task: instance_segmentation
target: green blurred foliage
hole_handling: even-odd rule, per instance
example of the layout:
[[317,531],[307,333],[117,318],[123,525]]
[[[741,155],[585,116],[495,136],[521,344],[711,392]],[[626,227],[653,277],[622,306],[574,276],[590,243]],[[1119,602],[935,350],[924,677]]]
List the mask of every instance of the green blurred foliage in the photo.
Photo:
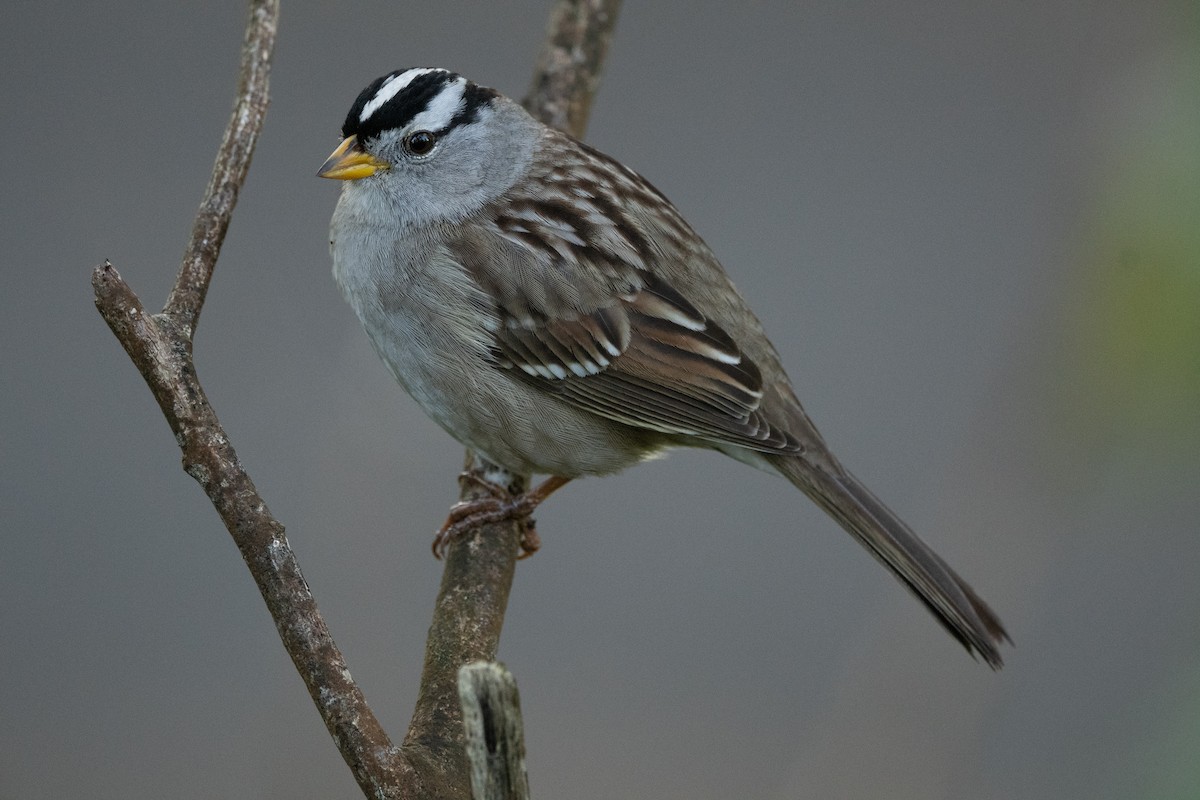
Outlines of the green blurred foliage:
[[1200,40],[1190,36],[1195,46],[1170,53],[1140,72],[1126,91],[1111,132],[1092,218],[1086,221],[1081,263],[1068,316],[1067,362],[1058,372],[1066,429],[1081,436],[1089,452],[1114,447],[1123,454],[1194,458],[1200,439]]

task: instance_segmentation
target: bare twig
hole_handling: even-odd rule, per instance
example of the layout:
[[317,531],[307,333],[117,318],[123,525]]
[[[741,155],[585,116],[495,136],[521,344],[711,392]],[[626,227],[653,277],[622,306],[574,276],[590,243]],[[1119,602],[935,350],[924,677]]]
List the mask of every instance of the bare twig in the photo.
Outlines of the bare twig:
[[408,766],[394,757],[396,751],[355,684],[319,612],[285,536],[283,526],[271,514],[241,464],[202,389],[192,359],[192,338],[226,231],[261,128],[268,102],[269,75],[279,11],[278,0],[251,0],[236,101],[174,288],[161,314],[149,315],[136,295],[109,262],[95,269],[92,280],[97,308],[151,389],[182,451],[184,470],[199,482],[228,528],[263,596],[285,646],[334,739],[362,787],[382,796],[389,787],[412,783]]
[[250,16],[244,39],[236,104],[219,150],[205,195],[201,203],[175,284],[162,312],[172,317],[187,339],[192,339],[220,250],[224,240],[241,187],[245,180],[269,103],[269,74],[278,22],[279,0],[253,0],[250,4]]
[[[221,247],[260,132],[268,101],[268,82],[278,17],[278,0],[251,0],[236,103],[173,290],[161,314],[148,314],[134,292],[108,261],[94,270],[92,277],[96,306],[153,393],[182,451],[184,470],[201,484],[235,541],[262,594],[284,644],[334,740],[365,794],[377,798],[467,797],[467,768],[455,681],[459,667],[474,660],[495,658],[520,536],[516,526],[501,524],[465,537],[451,546],[428,642],[420,695],[404,748],[394,746],[367,705],[321,617],[278,520],[273,517],[238,458],[201,387],[192,358],[192,340]],[[542,92],[529,102],[540,118],[556,120],[552,108],[563,109],[560,124],[580,134],[616,14],[617,3],[592,0],[560,0],[553,13],[551,30],[534,83]]]
[[581,138],[584,132],[620,7],[620,0],[579,0],[575,2],[559,2],[552,10],[546,38],[537,62],[530,92],[523,102],[528,111],[544,123]]
[[393,747],[351,677],[346,664],[320,614],[288,542],[282,524],[272,516],[240,462],[205,396],[191,361],[190,343],[167,315],[148,316],[137,297],[108,262],[94,271],[93,282],[98,309],[150,386],[183,451],[184,469],[201,484],[232,536],[260,590],[286,648],[307,687],[340,751],[363,787],[388,787],[400,783]]

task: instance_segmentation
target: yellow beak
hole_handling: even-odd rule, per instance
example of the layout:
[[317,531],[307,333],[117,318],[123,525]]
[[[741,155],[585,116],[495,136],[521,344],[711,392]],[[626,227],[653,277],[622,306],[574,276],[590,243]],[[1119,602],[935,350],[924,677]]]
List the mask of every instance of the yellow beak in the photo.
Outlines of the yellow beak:
[[343,140],[318,171],[318,177],[342,180],[355,180],[367,177],[378,171],[388,169],[389,165],[369,154],[360,146],[356,136],[352,135]]

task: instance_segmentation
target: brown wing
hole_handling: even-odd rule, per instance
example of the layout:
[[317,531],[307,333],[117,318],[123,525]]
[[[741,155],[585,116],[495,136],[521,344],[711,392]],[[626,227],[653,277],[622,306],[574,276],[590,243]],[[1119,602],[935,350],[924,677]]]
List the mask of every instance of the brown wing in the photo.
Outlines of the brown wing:
[[527,185],[537,186],[537,195],[509,194],[502,213],[458,227],[451,250],[496,304],[495,346],[498,364],[548,392],[606,418],[672,435],[684,435],[775,453],[792,453],[803,449],[796,439],[762,414],[763,382],[761,370],[722,327],[703,313],[661,275],[690,268],[719,269],[711,255],[667,200],[633,171],[568,138],[552,133]]
[[496,336],[501,365],[519,370],[523,378],[556,395],[609,419],[674,435],[688,435],[774,453],[800,451],[797,441],[765,419],[758,409],[763,395],[761,374],[722,330],[703,318],[689,302],[672,289],[648,276],[638,291],[620,295],[615,304],[572,319],[545,319],[527,324],[508,316]]

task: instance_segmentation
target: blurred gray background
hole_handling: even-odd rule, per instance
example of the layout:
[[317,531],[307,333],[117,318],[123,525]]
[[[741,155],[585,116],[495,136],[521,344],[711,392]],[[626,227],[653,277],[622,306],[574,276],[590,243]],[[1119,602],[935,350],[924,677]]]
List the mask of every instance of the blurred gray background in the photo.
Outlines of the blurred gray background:
[[[573,484],[538,512],[545,550],[519,567],[501,653],[520,682],[536,798],[1192,798],[1200,796],[1200,178],[1200,12],[1195,2],[628,2],[625,6],[587,139],[645,174],[672,198],[720,256],[769,329],[810,412],[839,456],[953,564],[1001,614],[1017,644],[998,675],[968,658],[909,595],[814,506],[782,482],[711,453],[681,452],[613,478]],[[147,389],[91,305],[90,269],[108,257],[151,308],[163,304],[231,106],[245,8],[228,3],[16,3],[1,29],[4,259],[0,280],[0,798],[276,798],[357,796],[230,540],[198,486],[179,469],[179,452]],[[462,451],[392,383],[330,279],[326,229],[339,186],[314,178],[357,91],[376,76],[399,66],[446,66],[519,98],[525,92],[550,2],[284,3],[267,124],[209,296],[195,347],[201,378],[244,463],[287,530],[327,620],[375,710],[398,739],[410,714],[439,571],[428,542],[454,498]]]

